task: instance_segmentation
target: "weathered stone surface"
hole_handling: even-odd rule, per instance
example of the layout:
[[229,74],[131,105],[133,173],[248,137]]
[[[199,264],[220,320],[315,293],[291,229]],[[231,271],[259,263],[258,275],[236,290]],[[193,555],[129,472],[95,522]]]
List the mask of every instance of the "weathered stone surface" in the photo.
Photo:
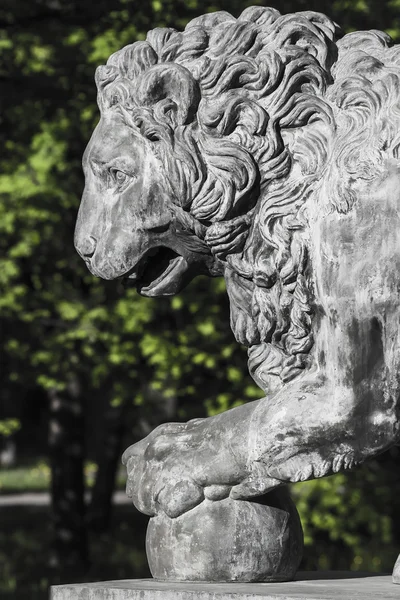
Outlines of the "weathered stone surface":
[[190,511],[173,519],[162,513],[150,519],[147,535],[148,556],[151,573],[157,580],[186,581],[285,581],[293,578],[300,563],[303,546],[303,537],[300,521],[294,504],[283,488],[251,501],[236,501],[228,497],[217,501],[206,500]]
[[310,574],[300,573],[296,581],[276,584],[248,584],[172,583],[164,583],[151,580],[128,580],[58,586],[52,588],[51,600],[398,600],[399,596],[398,588],[392,585],[390,576],[369,576],[365,575],[355,576],[344,573]]
[[237,19],[222,11],[192,20],[183,31],[155,29],[146,38],[114,54],[96,74],[101,118],[84,156],[86,184],[78,219],[74,244],[93,274],[108,279],[123,278],[145,296],[175,295],[198,272],[225,278],[231,306],[231,326],[237,341],[248,346],[249,371],[268,397],[208,419],[162,426],[125,452],[129,493],[138,509],[149,515],[176,519],[212,498],[217,502],[228,496],[235,501],[258,497],[283,484],[321,477],[356,465],[399,442],[400,355],[399,300],[400,245],[399,178],[400,116],[397,106],[400,93],[400,49],[382,31],[356,32],[344,36],[329,18],[314,11],[282,16],[274,9],[252,6]]
[[395,564],[392,576],[393,582],[393,583],[400,584],[400,554]]

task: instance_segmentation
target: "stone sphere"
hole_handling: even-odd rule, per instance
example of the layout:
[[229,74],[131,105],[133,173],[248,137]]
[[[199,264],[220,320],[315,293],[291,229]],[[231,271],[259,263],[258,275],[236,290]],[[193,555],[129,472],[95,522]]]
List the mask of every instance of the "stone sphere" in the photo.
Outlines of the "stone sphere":
[[172,519],[164,514],[160,514],[150,519],[147,532],[146,548],[150,569],[154,578],[167,581],[262,582],[285,581],[293,579],[302,557],[303,545],[303,534],[297,510],[286,489],[280,488],[264,496],[248,501],[227,498],[217,501],[205,500],[198,506],[177,518]]

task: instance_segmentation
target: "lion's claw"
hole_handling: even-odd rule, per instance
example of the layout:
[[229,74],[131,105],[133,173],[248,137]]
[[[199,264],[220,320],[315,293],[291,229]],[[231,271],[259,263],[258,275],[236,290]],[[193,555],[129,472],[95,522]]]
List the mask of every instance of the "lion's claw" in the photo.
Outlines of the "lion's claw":
[[156,494],[155,501],[170,518],[175,518],[190,510],[199,504],[204,500],[204,493],[203,488],[192,481],[188,480],[183,480],[172,485],[164,486],[160,492]]
[[229,496],[231,490],[231,486],[225,485],[211,485],[204,488],[204,496],[209,500],[215,501],[224,499]]

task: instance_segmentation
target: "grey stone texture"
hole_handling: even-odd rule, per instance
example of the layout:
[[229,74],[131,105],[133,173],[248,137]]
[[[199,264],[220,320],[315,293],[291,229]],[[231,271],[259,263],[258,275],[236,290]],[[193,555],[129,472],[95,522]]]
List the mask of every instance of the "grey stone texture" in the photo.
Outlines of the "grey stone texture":
[[152,575],[157,579],[165,580],[230,581],[284,581],[293,579],[302,557],[303,539],[301,524],[294,504],[284,489],[278,489],[265,496],[255,499],[251,502],[234,500],[229,497],[218,501],[206,500],[190,511],[174,519],[161,512],[150,520],[146,540],[149,564]]
[[400,584],[400,554],[395,564],[393,571],[393,576],[392,574],[393,579],[393,583]]
[[240,583],[231,584],[217,583],[165,583],[152,580],[127,580],[56,586],[52,586],[51,600],[399,600],[399,589],[392,585],[390,576],[354,575],[343,573],[312,574],[300,573],[295,581],[283,583],[246,584]]
[[[155,541],[183,531],[173,519],[191,520],[193,509],[219,511],[211,503],[251,501],[287,483],[322,477],[355,466],[399,442],[400,355],[399,300],[400,244],[399,180],[400,116],[400,50],[384,32],[372,31],[344,34],[326,15],[312,12],[282,15],[274,9],[257,6],[246,9],[237,19],[225,12],[209,13],[190,22],[182,33],[169,28],[150,31],[145,39],[116,52],[96,73],[101,117],[83,158],[86,184],[77,221],[75,246],[93,274],[107,279],[122,278],[146,297],[177,294],[197,273],[225,277],[231,308],[231,328],[238,342],[248,347],[248,370],[267,397],[210,418],[161,426],[123,454],[128,474],[127,490],[138,510],[164,522],[147,544],[150,560],[162,572],[168,573],[170,556],[162,566]],[[240,563],[244,545],[239,543],[232,580],[245,570]],[[178,539],[169,549],[178,556],[191,554]],[[250,540],[258,529],[244,516]],[[255,566],[252,579],[258,581],[262,572]],[[279,525],[279,517],[270,527],[273,533]],[[200,536],[204,520],[197,525]]]

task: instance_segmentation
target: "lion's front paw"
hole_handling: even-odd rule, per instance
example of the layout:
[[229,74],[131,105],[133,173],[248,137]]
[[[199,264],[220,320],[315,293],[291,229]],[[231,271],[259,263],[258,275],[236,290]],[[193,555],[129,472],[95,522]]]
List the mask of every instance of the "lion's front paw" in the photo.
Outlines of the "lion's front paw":
[[246,464],[238,462],[238,455],[233,452],[232,446],[235,436],[228,435],[214,418],[197,419],[184,424],[175,423],[163,425],[156,429],[143,440],[128,448],[123,455],[123,462],[126,466],[128,474],[127,493],[140,511],[152,516],[162,511],[174,518],[197,506],[206,498],[210,500],[221,500],[229,495],[233,487],[243,481],[247,474]]
[[126,450],[121,461],[126,465],[128,477],[127,484],[127,493],[132,499],[135,506],[143,513],[153,516],[162,510],[170,517],[174,518],[196,506],[204,500],[204,487],[194,478],[199,471],[196,459],[197,446],[193,430],[196,426],[196,422],[187,424],[172,423],[160,426],[143,440],[133,445]]

